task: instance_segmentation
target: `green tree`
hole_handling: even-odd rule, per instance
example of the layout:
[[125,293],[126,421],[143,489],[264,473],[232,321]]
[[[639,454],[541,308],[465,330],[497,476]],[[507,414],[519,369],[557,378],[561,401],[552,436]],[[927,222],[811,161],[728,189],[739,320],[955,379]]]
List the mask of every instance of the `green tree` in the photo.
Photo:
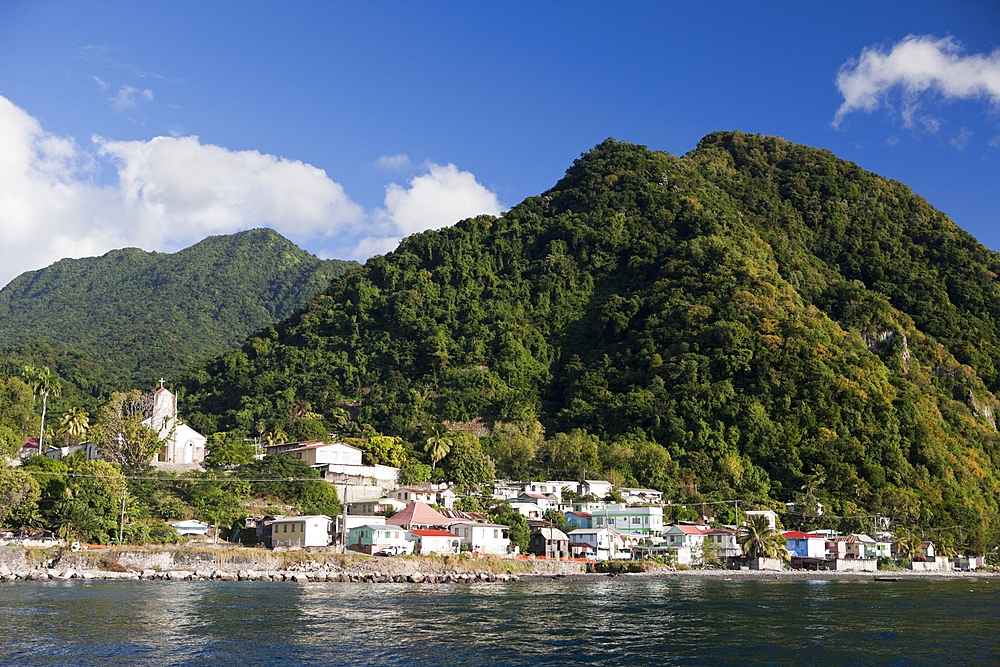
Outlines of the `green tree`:
[[417,485],[430,480],[432,470],[431,466],[421,463],[415,459],[409,459],[402,467],[400,471],[399,482],[400,486],[410,486]]
[[750,559],[763,558],[775,558],[788,559],[788,553],[785,538],[775,529],[771,527],[766,516],[758,515],[751,515],[745,525],[739,526],[737,533],[737,541],[746,557]]
[[453,435],[450,453],[447,459],[445,469],[449,479],[459,488],[467,491],[493,485],[495,470],[493,462],[483,449],[478,438],[469,434],[459,433]]
[[7,468],[0,468],[0,525],[4,525],[5,521],[14,513],[22,514],[30,511],[35,507],[41,496],[39,485],[33,476],[24,471]]
[[0,465],[6,465],[6,461],[15,459],[19,454],[22,447],[23,441],[9,426],[0,423]]
[[[30,423],[34,416],[33,409],[33,399],[31,389],[20,378],[14,377],[6,378],[0,377],[0,425],[7,426],[22,440],[28,433]],[[19,440],[18,451],[21,446]]]
[[552,523],[560,530],[565,530],[567,524],[567,520],[565,515],[562,511],[554,509],[549,509],[544,512],[543,519]]
[[149,419],[152,413],[152,397],[137,390],[126,392],[115,392],[101,409],[97,424],[91,430],[91,439],[99,446],[103,459],[130,468],[138,468],[148,464],[155,453],[163,444],[157,432],[144,422]]
[[504,474],[516,477],[528,470],[533,462],[540,447],[544,442],[544,429],[538,421],[517,423],[501,423],[494,430],[491,440],[490,453],[496,462],[498,469]]
[[254,460],[255,450],[253,443],[248,442],[241,438],[236,438],[224,433],[216,433],[209,438],[207,443],[208,453],[206,457],[206,463],[210,466],[235,466],[247,464]]
[[511,544],[519,547],[522,554],[527,553],[531,531],[524,516],[512,509],[508,503],[502,502],[497,504],[487,513],[491,521],[497,524],[508,526],[509,530],[508,534]]
[[243,505],[238,495],[220,485],[208,483],[197,484],[195,491],[192,495],[192,504],[196,511],[198,518],[208,521],[216,526],[215,541],[218,541],[218,527],[231,525],[244,511]]

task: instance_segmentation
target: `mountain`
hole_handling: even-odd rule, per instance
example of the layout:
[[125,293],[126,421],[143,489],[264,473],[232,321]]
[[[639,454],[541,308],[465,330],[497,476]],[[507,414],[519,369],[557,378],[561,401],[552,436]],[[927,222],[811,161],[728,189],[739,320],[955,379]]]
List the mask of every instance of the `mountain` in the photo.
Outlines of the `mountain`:
[[23,273],[0,291],[0,346],[9,366],[18,362],[48,365],[93,394],[122,386],[153,387],[157,378],[177,372],[240,344],[248,335],[290,315],[355,263],[316,258],[270,229],[256,229],[231,235],[210,237],[172,255],[125,247],[94,258],[63,260],[41,270]]
[[296,428],[296,416],[306,414],[323,428],[372,428],[422,446],[437,425],[480,435],[500,474],[570,478],[588,474],[660,489],[676,501],[741,498],[760,506],[793,503],[800,520],[815,519],[818,501],[828,516],[880,514],[902,525],[964,526],[963,541],[980,549],[997,538],[1000,473],[996,411],[1000,259],[902,184],[882,178],[825,151],[765,136],[729,132],[709,135],[683,158],[609,139],[577,160],[555,187],[498,217],[483,216],[409,237],[395,250],[338,279],[295,315],[181,378],[182,406],[202,431]]

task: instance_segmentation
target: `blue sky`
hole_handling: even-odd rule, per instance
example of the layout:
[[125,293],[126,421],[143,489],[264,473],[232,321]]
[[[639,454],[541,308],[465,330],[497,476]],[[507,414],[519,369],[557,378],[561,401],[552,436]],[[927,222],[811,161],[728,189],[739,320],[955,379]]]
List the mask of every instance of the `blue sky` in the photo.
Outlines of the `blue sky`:
[[769,134],[829,150],[870,170],[905,183],[992,249],[1000,249],[1000,2],[808,3],[539,2],[195,3],[0,2],[0,283],[64,257],[95,255],[126,245],[172,252],[210,235],[269,225],[319,256],[359,258],[390,250],[403,235],[479,213],[496,213],[554,185],[575,158],[609,136],[680,155],[710,131],[731,130]]

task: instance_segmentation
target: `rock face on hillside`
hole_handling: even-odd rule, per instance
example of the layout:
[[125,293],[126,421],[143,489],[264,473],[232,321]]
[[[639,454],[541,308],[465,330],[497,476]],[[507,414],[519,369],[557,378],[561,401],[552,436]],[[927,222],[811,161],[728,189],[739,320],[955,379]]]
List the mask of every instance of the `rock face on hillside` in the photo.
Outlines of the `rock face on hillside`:
[[[114,250],[101,257],[60,261],[47,268],[22,274],[0,291],[0,348],[15,346],[7,351],[34,361],[40,350],[24,343],[40,339],[59,350],[68,349],[87,357],[86,373],[106,382],[149,389],[160,376],[167,376],[237,345],[248,335],[291,315],[354,263],[316,258],[270,229],[258,229],[226,236],[211,237],[175,254],[148,252],[135,248]],[[63,376],[79,375],[67,370]],[[49,362],[41,355],[40,364]]]
[[580,474],[608,474],[633,486],[655,486],[677,501],[697,496],[788,502],[809,513],[818,501],[837,515],[875,512],[905,523],[973,526],[973,540],[983,544],[996,531],[1000,482],[996,428],[1000,307],[1000,259],[902,184],[879,177],[823,151],[756,134],[719,133],[708,136],[688,155],[677,157],[609,139],[581,157],[551,190],[526,200],[501,217],[484,216],[406,238],[396,250],[339,279],[302,311],[186,377],[184,410],[206,432],[263,422],[270,428],[286,428],[292,406],[307,405],[331,427],[347,418],[422,445],[432,424],[495,434],[483,444],[502,474],[576,480]]

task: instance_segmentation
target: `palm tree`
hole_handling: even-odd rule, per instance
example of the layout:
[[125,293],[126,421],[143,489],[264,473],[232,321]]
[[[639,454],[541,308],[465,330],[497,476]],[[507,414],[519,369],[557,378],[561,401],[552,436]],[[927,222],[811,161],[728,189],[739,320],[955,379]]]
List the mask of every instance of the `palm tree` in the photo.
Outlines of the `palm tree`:
[[432,427],[432,436],[427,438],[424,449],[431,454],[432,462],[432,469],[436,469],[436,463],[443,459],[449,452],[453,444],[453,440],[447,437],[448,431],[446,427],[442,424],[437,424]]
[[786,547],[786,539],[771,526],[766,516],[760,515],[753,515],[748,518],[748,522],[737,529],[737,540],[747,558],[753,559],[760,558],[778,558],[786,560],[790,557]]
[[53,373],[48,366],[41,369],[28,365],[23,368],[22,376],[32,389],[35,396],[41,395],[43,399],[43,406],[39,438],[39,454],[44,454],[43,443],[45,419],[47,404],[47,400],[50,395],[59,396],[61,392],[61,387],[58,376]]
[[921,540],[915,533],[908,529],[897,529],[893,543],[893,549],[899,557],[910,559],[921,555]]
[[77,407],[72,407],[68,412],[64,413],[60,421],[61,427],[57,433],[64,436],[68,436],[70,445],[74,445],[83,440],[86,436],[89,426],[89,414],[81,408]]

